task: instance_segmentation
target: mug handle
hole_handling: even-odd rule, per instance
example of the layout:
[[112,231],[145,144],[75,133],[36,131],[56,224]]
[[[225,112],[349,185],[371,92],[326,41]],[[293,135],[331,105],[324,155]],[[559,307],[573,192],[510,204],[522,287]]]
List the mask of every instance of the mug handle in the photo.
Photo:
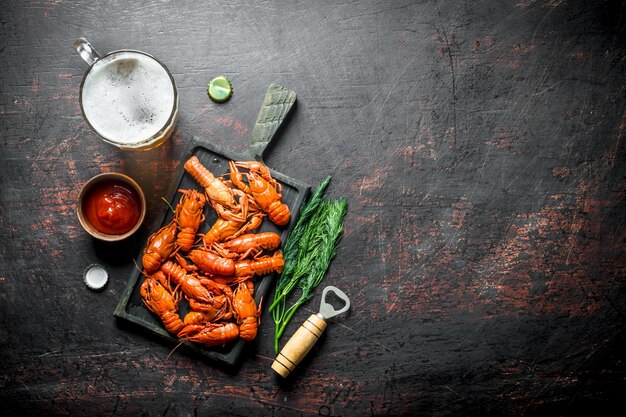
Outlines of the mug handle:
[[74,45],[76,49],[85,62],[90,66],[94,64],[101,57],[88,41],[84,38],[80,37],[74,41]]

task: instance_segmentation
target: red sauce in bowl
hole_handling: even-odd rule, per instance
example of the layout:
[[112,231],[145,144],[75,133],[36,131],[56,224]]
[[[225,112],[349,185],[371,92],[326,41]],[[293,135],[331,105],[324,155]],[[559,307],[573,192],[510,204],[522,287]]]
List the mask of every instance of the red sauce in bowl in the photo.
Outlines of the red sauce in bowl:
[[141,217],[141,201],[138,193],[132,186],[122,181],[111,180],[107,180],[94,185],[92,189],[88,192],[83,201],[83,210],[88,221],[100,232],[109,235],[121,235],[126,233],[133,229]]

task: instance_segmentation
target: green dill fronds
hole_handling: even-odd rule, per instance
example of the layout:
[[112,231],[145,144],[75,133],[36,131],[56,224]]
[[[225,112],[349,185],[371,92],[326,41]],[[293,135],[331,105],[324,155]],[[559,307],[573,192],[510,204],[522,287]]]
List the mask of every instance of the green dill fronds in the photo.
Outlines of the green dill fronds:
[[[325,275],[336,253],[336,249],[343,234],[343,222],[347,209],[347,199],[329,200],[323,198],[323,194],[330,181],[330,175],[320,185],[308,201],[302,208],[300,218],[287,241],[283,252],[285,263],[282,274],[278,281],[273,303],[269,308],[275,323],[275,349],[278,354],[278,343],[287,325],[299,307],[309,301],[313,296],[313,292]],[[286,310],[286,298],[292,293],[296,286],[300,288],[300,296],[290,308]]]

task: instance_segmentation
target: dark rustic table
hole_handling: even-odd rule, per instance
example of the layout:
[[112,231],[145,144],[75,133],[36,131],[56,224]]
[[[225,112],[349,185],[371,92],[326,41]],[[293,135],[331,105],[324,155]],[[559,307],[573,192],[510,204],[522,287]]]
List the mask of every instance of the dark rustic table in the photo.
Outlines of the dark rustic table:
[[[619,2],[560,0],[472,1],[302,1],[92,2],[7,0],[0,7],[0,262],[0,407],[2,415],[302,416],[425,415],[603,415],[626,406],[626,202],[625,136],[626,132],[626,6]],[[352,300],[351,313],[333,320],[325,337],[290,380],[280,381],[269,368],[273,359],[273,323],[265,310],[259,337],[247,346],[237,368],[228,369],[178,350],[166,361],[170,347],[111,316],[174,176],[194,137],[237,151],[245,150],[265,89],[273,81],[298,92],[298,107],[267,158],[273,168],[313,185],[333,174],[329,197],[347,196],[350,205],[344,238],[324,283],[342,287]],[[121,48],[136,48],[158,56],[172,71],[180,92],[180,117],[175,134],[165,145],[145,153],[122,152],[98,139],[82,120],[78,100],[79,83],[86,67],[71,43],[83,35],[102,53]],[[150,208],[144,226],[134,238],[117,245],[98,243],[81,230],[76,214],[76,198],[81,185],[93,175],[111,170],[130,174],[144,187]],[[222,73],[233,79],[235,96],[223,106],[210,102],[204,89],[209,79]],[[93,261],[106,265],[112,277],[104,293],[92,293],[82,283],[82,270]],[[319,305],[320,287],[312,303],[297,314],[288,334]]]

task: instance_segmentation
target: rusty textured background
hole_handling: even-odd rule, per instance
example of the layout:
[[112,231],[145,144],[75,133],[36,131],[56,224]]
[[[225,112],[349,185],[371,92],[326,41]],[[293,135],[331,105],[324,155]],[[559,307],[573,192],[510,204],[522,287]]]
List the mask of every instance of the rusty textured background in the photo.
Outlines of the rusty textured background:
[[[96,2],[3,0],[0,10],[0,404],[2,415],[288,416],[509,415],[611,415],[626,406],[626,203],[625,137],[626,133],[626,7],[623,2],[558,0],[470,1],[118,1]],[[171,348],[116,322],[111,314],[133,268],[132,264],[192,136],[238,151],[245,149],[265,88],[276,81],[298,92],[298,108],[267,160],[275,169],[314,185],[332,173],[329,197],[346,196],[350,203],[345,235],[325,282],[343,288],[354,303],[349,315],[334,320],[325,337],[290,381],[279,381],[271,372],[273,330],[268,314],[237,370],[225,370],[181,352],[164,361]],[[123,153],[99,140],[81,119],[77,90],[86,67],[71,44],[78,36],[86,36],[100,52],[132,47],[159,56],[173,73],[181,96],[180,120],[174,136],[166,145],[147,153]],[[74,213],[79,187],[92,176],[104,171],[121,171],[135,177],[148,194],[150,213],[138,236],[119,245],[100,244],[83,232]],[[112,277],[104,293],[91,293],[81,282],[82,269],[92,261],[106,264]],[[231,77],[236,93],[228,104],[217,105],[206,98],[205,83],[219,73]],[[294,318],[297,324],[317,308],[320,295]]]

